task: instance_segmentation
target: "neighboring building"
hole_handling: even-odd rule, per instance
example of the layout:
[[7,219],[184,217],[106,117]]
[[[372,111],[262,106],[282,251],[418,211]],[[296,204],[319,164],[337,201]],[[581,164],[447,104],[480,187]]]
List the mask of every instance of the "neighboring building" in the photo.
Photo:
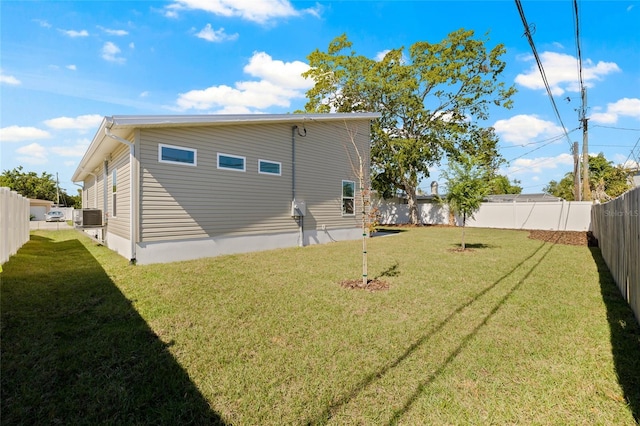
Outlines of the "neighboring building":
[[83,182],[82,203],[84,208],[102,210],[103,226],[85,229],[124,257],[139,263],[155,263],[357,238],[361,236],[360,191],[356,174],[358,157],[350,140],[354,140],[364,161],[368,188],[370,126],[377,113],[355,113],[351,114],[221,115],[169,116],[121,116],[105,117],[73,176],[73,182]]
[[531,194],[511,194],[489,195],[485,197],[484,202],[496,202],[500,203],[511,202],[560,202],[564,199],[545,193],[533,193]]
[[53,201],[36,199],[29,199],[30,207],[30,217],[32,217],[32,220],[41,221],[45,220],[45,214],[50,211],[54,203]]

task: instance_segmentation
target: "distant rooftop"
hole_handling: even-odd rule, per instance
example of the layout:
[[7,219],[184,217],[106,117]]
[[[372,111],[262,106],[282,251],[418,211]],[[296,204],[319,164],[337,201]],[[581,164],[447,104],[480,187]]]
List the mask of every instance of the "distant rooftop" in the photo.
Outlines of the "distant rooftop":
[[543,193],[536,193],[532,194],[511,194],[489,195],[484,198],[486,202],[552,202],[556,202],[563,201],[562,198],[553,196],[549,194]]

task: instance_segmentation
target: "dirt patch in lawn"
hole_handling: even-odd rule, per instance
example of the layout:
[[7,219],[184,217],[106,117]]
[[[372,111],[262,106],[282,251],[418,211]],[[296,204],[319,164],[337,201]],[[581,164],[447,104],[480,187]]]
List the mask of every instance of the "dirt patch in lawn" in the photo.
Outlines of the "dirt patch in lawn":
[[529,232],[529,238],[558,244],[571,245],[576,245],[589,246],[593,247],[597,246],[597,241],[593,236],[591,232],[571,231],[555,231],[533,230]]
[[363,285],[363,279],[353,279],[351,280],[344,280],[340,282],[340,286],[344,288],[352,289],[356,290],[379,291],[389,290],[389,285],[387,282],[377,279],[369,279],[366,286]]

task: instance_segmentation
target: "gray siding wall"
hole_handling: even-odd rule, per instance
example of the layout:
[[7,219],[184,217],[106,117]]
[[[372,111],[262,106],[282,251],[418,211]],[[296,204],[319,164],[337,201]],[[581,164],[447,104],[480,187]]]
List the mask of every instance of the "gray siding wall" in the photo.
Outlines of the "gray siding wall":
[[[130,178],[129,155],[129,147],[123,144],[112,155],[112,159],[108,166],[107,186],[108,214],[109,212],[108,227],[108,231],[121,237],[129,239],[130,235],[129,229],[130,225]],[[112,195],[113,181],[113,171],[116,170],[116,190],[116,216],[113,215],[113,199]]]
[[[140,242],[148,241],[225,236],[296,232],[299,226],[291,216],[292,178],[292,124],[229,125],[228,126],[149,129],[140,129],[141,221]],[[325,225],[327,229],[359,226],[359,215],[343,217],[341,207],[342,179],[357,181],[345,150],[351,148],[342,122],[310,122],[305,124],[307,136],[303,138],[296,134],[296,196],[306,202],[307,214],[304,220],[305,229],[315,229]],[[158,147],[160,143],[197,150],[197,166],[169,164],[158,162]],[[246,172],[217,169],[217,153],[246,157]],[[368,162],[369,120],[348,122],[349,127],[358,127],[358,138]],[[258,159],[281,162],[281,176],[258,174]]]
[[92,208],[103,209],[103,167],[101,166],[92,172],[96,176],[89,175],[85,181],[85,190],[87,195],[86,200],[86,205],[83,205],[84,208]]
[[95,196],[97,188],[96,179],[92,176],[88,176],[84,183],[84,190],[85,196],[82,207],[85,208],[95,208],[96,203],[95,202]]
[[[369,121],[360,121],[356,122],[319,122],[306,123],[307,137],[296,137],[296,177],[297,195],[305,200],[307,207],[307,214],[304,219],[304,225],[306,230],[321,230],[323,225],[328,229],[357,227],[361,226],[361,201],[358,176],[359,162],[356,152],[346,131],[347,125],[354,138],[364,162],[365,177],[369,178],[369,155],[370,125]],[[355,199],[355,216],[342,216],[342,180],[354,181],[356,190]],[[363,186],[368,189],[369,184],[368,179]]]

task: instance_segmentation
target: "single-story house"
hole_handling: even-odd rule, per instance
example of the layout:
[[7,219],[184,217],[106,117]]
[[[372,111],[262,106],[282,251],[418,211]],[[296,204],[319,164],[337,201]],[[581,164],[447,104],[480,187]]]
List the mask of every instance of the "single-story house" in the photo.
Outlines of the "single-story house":
[[358,157],[364,160],[365,188],[369,186],[369,150],[371,121],[379,117],[378,113],[334,113],[330,114],[118,116],[105,117],[72,177],[72,181],[82,183],[82,206],[88,212],[100,212],[99,226],[83,227],[81,219],[75,222],[109,247],[130,260],[142,264],[192,259],[219,255],[360,238],[361,234],[361,206]]
[[29,199],[30,209],[30,216],[33,217],[33,220],[41,221],[45,220],[45,214],[50,211],[54,203],[53,201],[37,199]]

